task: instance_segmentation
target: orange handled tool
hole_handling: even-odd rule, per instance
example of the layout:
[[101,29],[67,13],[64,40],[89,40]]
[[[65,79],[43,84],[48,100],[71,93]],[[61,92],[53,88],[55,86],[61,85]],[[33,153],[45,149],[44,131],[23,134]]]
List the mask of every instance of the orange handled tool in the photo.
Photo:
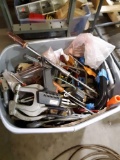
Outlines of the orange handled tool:
[[66,64],[67,65],[74,66],[75,62],[74,58],[70,55],[69,56],[68,62],[66,59],[64,55],[60,55],[60,61]]
[[11,32],[8,32],[9,37],[15,41],[19,44],[24,48],[27,46],[27,43],[22,39],[18,36]]
[[75,97],[70,94],[70,93],[63,89],[65,88],[62,87],[57,83],[53,81],[54,86],[56,87],[59,92],[63,92],[68,95],[68,96],[72,98],[76,101],[77,101],[77,105],[78,105],[88,111],[89,113],[94,114],[93,112],[85,107],[86,104],[79,100]]
[[113,97],[107,102],[107,107],[108,107],[114,104],[119,103],[120,103],[120,95],[117,95]]
[[89,67],[83,66],[83,67],[87,73],[88,75],[92,75],[92,76],[96,77],[96,73],[91,69]]
[[57,83],[53,81],[54,86],[56,87],[59,92],[64,92],[64,88],[63,88]]
[[87,73],[89,75],[91,75],[95,77],[98,76],[96,74],[91,68],[87,67],[80,62],[76,59],[74,58],[76,62],[80,64],[84,69]]

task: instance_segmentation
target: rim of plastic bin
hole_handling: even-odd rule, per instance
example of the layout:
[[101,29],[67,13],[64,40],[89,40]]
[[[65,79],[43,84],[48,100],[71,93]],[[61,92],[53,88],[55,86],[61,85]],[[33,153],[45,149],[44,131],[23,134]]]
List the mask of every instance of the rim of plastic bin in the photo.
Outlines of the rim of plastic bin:
[[[59,133],[70,132],[74,132],[79,130],[88,126],[105,118],[109,117],[109,116],[114,114],[120,111],[120,104],[119,106],[115,108],[105,112],[102,114],[95,117],[91,119],[81,123],[74,126],[68,127],[63,127],[59,128],[61,127],[51,128],[21,128],[17,127],[12,124],[11,124],[8,120],[7,121],[1,113],[1,119],[4,125],[10,132],[18,134],[35,134],[50,133]],[[3,112],[2,110],[2,113],[4,112],[4,114],[6,114],[4,110]],[[3,110],[2,107],[1,109]]]

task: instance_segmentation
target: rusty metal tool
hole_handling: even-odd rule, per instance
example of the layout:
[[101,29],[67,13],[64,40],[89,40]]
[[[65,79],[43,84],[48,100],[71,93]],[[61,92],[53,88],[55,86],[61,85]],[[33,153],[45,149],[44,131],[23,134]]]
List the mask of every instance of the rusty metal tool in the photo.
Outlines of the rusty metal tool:
[[78,82],[86,88],[97,95],[99,94],[95,91],[95,90],[91,88],[87,85],[83,83],[83,82],[71,75],[72,74],[60,66],[55,64],[56,63],[51,62],[50,60],[45,57],[44,57],[41,55],[39,53],[29,46],[27,42],[26,42],[18,36],[11,32],[8,33],[8,34],[10,38],[11,38],[16,42],[22,46],[23,48],[27,48],[28,49],[34,53],[41,58],[42,58],[54,67],[60,71],[65,75],[68,77],[72,78],[73,79]]
[[69,95],[69,97],[73,98],[76,102],[77,100],[77,103],[78,105],[86,110],[92,114],[95,114],[84,106],[87,105],[83,102],[79,100],[73,96],[68,92],[65,90],[63,90],[65,89],[61,87],[58,83],[54,82],[52,83],[55,85],[59,92],[62,92],[68,95]]

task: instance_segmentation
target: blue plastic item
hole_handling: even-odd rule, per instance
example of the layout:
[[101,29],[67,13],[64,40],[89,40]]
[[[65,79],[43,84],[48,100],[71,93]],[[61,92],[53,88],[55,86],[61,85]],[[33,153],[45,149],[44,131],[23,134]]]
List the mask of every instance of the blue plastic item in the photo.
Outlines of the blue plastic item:
[[101,72],[100,70],[96,78],[96,82],[99,83],[100,83],[100,76],[104,76],[108,81],[108,76],[106,70],[105,69],[101,69]]
[[86,108],[90,110],[93,110],[95,108],[94,103],[88,103],[90,104],[86,104]]
[[77,60],[83,64],[85,63],[85,58],[83,57],[81,57]]

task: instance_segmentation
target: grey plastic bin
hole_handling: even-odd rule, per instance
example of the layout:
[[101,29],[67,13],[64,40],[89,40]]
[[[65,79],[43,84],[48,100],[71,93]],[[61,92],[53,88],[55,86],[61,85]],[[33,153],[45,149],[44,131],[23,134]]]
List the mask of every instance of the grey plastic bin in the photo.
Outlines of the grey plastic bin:
[[[16,126],[10,118],[5,109],[0,98],[0,113],[1,119],[5,127],[10,131],[14,133],[22,134],[39,133],[52,133],[69,132],[73,132],[81,129],[91,124],[101,120],[107,117],[120,111],[120,105],[117,107],[111,110],[91,118],[90,119],[86,121],[71,127],[66,127],[62,128],[56,127],[58,128],[32,128],[34,129],[26,128],[20,128]],[[14,45],[9,46],[2,51],[0,58],[0,73],[7,69],[11,71],[14,71],[14,67],[20,62],[24,61],[23,56],[26,53],[33,56],[35,55],[26,49],[24,49],[18,45],[14,44]],[[47,50],[50,46],[55,50],[59,49],[60,48],[66,48],[71,42],[74,38],[75,37],[72,37],[68,38],[58,38],[39,41],[29,42],[30,46],[40,53],[41,53]],[[120,78],[119,69],[111,56],[107,58],[109,59],[108,60],[113,67],[115,71],[115,76],[118,82],[120,82]],[[114,96],[115,95],[120,93],[119,89],[117,89],[112,92]],[[118,86],[115,87],[118,88]]]

